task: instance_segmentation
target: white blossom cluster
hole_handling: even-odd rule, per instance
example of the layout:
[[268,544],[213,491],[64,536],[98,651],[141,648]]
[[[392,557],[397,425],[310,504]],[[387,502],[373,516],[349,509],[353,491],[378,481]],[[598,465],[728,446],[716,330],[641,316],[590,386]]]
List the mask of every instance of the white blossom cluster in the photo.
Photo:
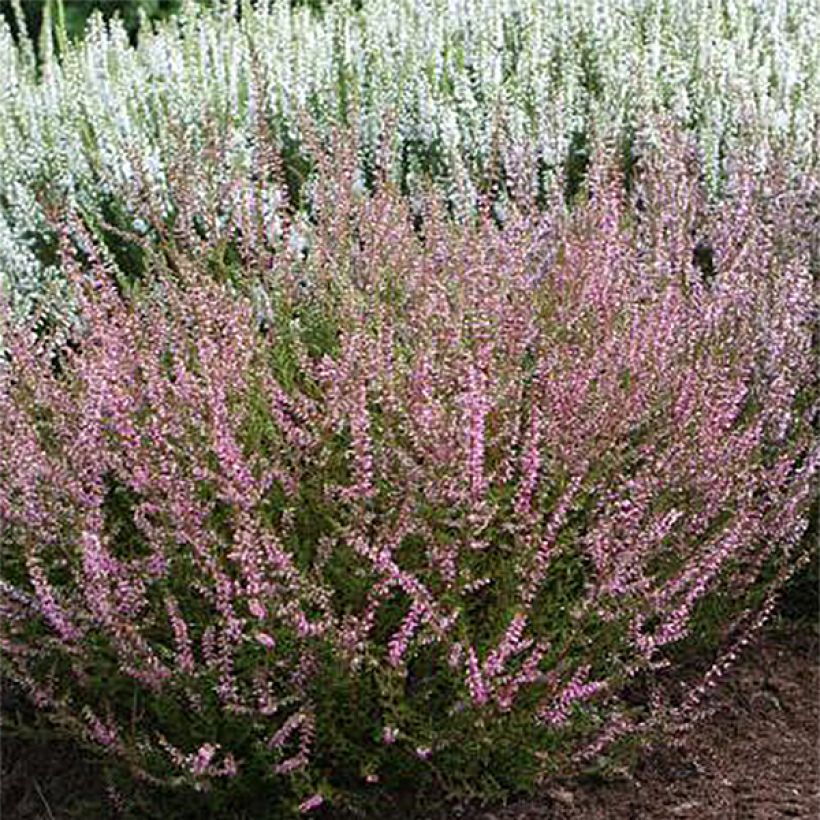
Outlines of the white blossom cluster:
[[[530,155],[525,184],[543,185],[565,168],[569,152],[595,138],[640,134],[650,140],[656,115],[666,115],[697,135],[707,178],[716,188],[726,161],[739,146],[764,170],[773,154],[786,159],[797,172],[814,172],[818,148],[820,0],[365,0],[359,12],[346,0],[329,3],[321,14],[278,0],[254,3],[225,0],[209,11],[190,1],[178,18],[141,32],[138,47],[132,47],[121,25],[93,17],[84,40],[55,55],[49,46],[37,61],[30,42],[15,43],[9,30],[0,23],[0,275],[23,311],[29,311],[56,274],[37,240],[42,227],[41,196],[44,189],[94,212],[104,201],[136,214],[136,191],[162,208],[172,208],[168,179],[191,165],[209,164],[214,185],[242,184],[253,176],[260,116],[282,137],[298,145],[307,111],[322,129],[342,121],[355,122],[365,160],[388,119],[393,126],[394,172],[411,191],[427,173],[457,197],[471,198],[490,164],[513,169],[523,150]],[[217,163],[208,152],[214,127],[228,142]]]

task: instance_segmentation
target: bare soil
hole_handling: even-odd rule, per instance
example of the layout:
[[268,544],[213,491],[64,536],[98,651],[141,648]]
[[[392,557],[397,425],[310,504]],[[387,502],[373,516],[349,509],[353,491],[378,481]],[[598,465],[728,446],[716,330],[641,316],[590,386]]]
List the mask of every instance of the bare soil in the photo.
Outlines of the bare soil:
[[790,626],[767,632],[752,645],[715,695],[716,713],[688,736],[683,746],[648,749],[629,780],[592,785],[565,784],[548,792],[544,798],[511,805],[504,809],[480,813],[469,820],[668,820],[675,818],[727,820],[772,820],[776,818],[820,818],[820,662],[817,626]]
[[[820,644],[817,625],[785,624],[767,631],[751,646],[714,696],[715,714],[687,738],[683,746],[647,749],[631,777],[602,783],[566,782],[547,788],[543,795],[499,808],[460,812],[461,820],[668,820],[678,818],[734,820],[772,820],[776,818],[820,818]],[[22,739],[14,737],[3,742],[0,787],[0,819],[5,820],[66,820],[70,818],[107,818],[116,815],[102,788],[98,766],[70,745],[40,738]]]

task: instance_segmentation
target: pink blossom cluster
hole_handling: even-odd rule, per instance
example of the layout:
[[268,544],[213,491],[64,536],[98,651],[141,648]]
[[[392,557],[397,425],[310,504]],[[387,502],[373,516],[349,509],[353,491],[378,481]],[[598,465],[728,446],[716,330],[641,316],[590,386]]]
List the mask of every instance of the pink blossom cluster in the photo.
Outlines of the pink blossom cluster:
[[[806,244],[780,240],[791,218],[740,173],[726,202],[711,205],[688,169],[683,147],[671,143],[665,156],[648,164],[632,197],[626,195],[608,156],[595,159],[586,200],[569,213],[558,203],[543,212],[513,202],[500,229],[489,211],[457,224],[434,195],[413,207],[385,180],[371,197],[349,195],[349,164],[322,170],[306,252],[283,242],[236,276],[214,275],[208,242],[188,253],[168,246],[143,282],[125,289],[91,230],[70,213],[60,221],[59,261],[75,290],[80,317],[70,346],[8,326],[8,360],[0,366],[0,607],[4,669],[44,706],[69,721],[85,705],[84,734],[149,768],[160,758],[193,780],[241,775],[249,749],[264,756],[272,777],[332,776],[333,743],[359,720],[373,721],[373,754],[431,759],[466,730],[491,733],[524,709],[538,738],[563,732],[576,711],[587,711],[589,749],[622,732],[631,705],[620,696],[630,681],[664,667],[671,648],[689,636],[701,602],[728,590],[736,601],[765,582],[775,591],[794,565],[818,463],[811,330],[815,305]],[[193,714],[190,732],[157,716],[136,722],[125,691]],[[220,720],[246,727],[242,746],[231,733],[203,732]],[[692,260],[698,241],[713,249],[713,272]],[[425,729],[411,715],[429,713],[432,693],[445,700]],[[300,811],[312,811],[325,799],[318,790],[301,798]],[[679,713],[655,697],[644,708]],[[757,623],[744,609],[735,624]]]

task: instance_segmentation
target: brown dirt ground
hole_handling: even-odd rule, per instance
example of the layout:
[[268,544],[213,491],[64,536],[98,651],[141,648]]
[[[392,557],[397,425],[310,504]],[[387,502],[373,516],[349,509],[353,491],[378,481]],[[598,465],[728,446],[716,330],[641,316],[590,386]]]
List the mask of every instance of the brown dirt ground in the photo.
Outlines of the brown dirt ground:
[[[659,747],[647,750],[630,778],[602,783],[567,782],[547,789],[543,795],[495,809],[454,811],[450,816],[464,820],[672,820],[679,818],[726,820],[772,820],[776,818],[820,818],[820,641],[817,626],[802,624],[769,629],[748,650],[714,696],[717,709],[680,747]],[[38,739],[25,741],[9,738],[3,745],[0,785],[0,819],[5,820],[64,820],[81,817],[90,820],[109,816],[96,767],[67,744]]]
[[705,820],[772,820],[776,818],[820,818],[820,645],[816,626],[791,626],[767,632],[751,646],[714,696],[715,713],[689,736],[681,748],[664,747],[646,750],[631,779],[591,786],[566,784],[547,793],[546,799],[528,801],[475,815],[469,820],[667,820],[678,818]]

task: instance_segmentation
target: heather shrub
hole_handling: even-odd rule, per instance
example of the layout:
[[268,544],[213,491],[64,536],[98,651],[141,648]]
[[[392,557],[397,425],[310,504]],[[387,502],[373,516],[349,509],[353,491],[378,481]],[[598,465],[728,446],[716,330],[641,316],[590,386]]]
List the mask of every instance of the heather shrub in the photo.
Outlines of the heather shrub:
[[[702,713],[708,689],[771,610],[779,590],[803,559],[799,546],[818,460],[811,340],[813,297],[806,241],[778,233],[789,221],[747,175],[738,174],[723,205],[712,206],[680,146],[646,159],[628,199],[610,155],[598,156],[575,209],[512,202],[501,220],[490,208],[457,222],[431,189],[413,207],[384,172],[368,197],[356,186],[356,151],[341,148],[318,162],[310,220],[291,220],[269,247],[219,241],[195,231],[146,245],[142,276],[125,279],[80,213],[50,213],[57,235],[56,259],[78,308],[68,341],[7,323],[7,359],[0,372],[0,515],[3,668],[57,724],[127,764],[137,778],[182,789],[209,790],[221,812],[234,794],[257,801],[259,817],[386,799],[406,787],[489,797],[533,787],[544,777],[617,762],[637,737],[681,730]],[[698,665],[680,660],[693,645],[701,650]]]

